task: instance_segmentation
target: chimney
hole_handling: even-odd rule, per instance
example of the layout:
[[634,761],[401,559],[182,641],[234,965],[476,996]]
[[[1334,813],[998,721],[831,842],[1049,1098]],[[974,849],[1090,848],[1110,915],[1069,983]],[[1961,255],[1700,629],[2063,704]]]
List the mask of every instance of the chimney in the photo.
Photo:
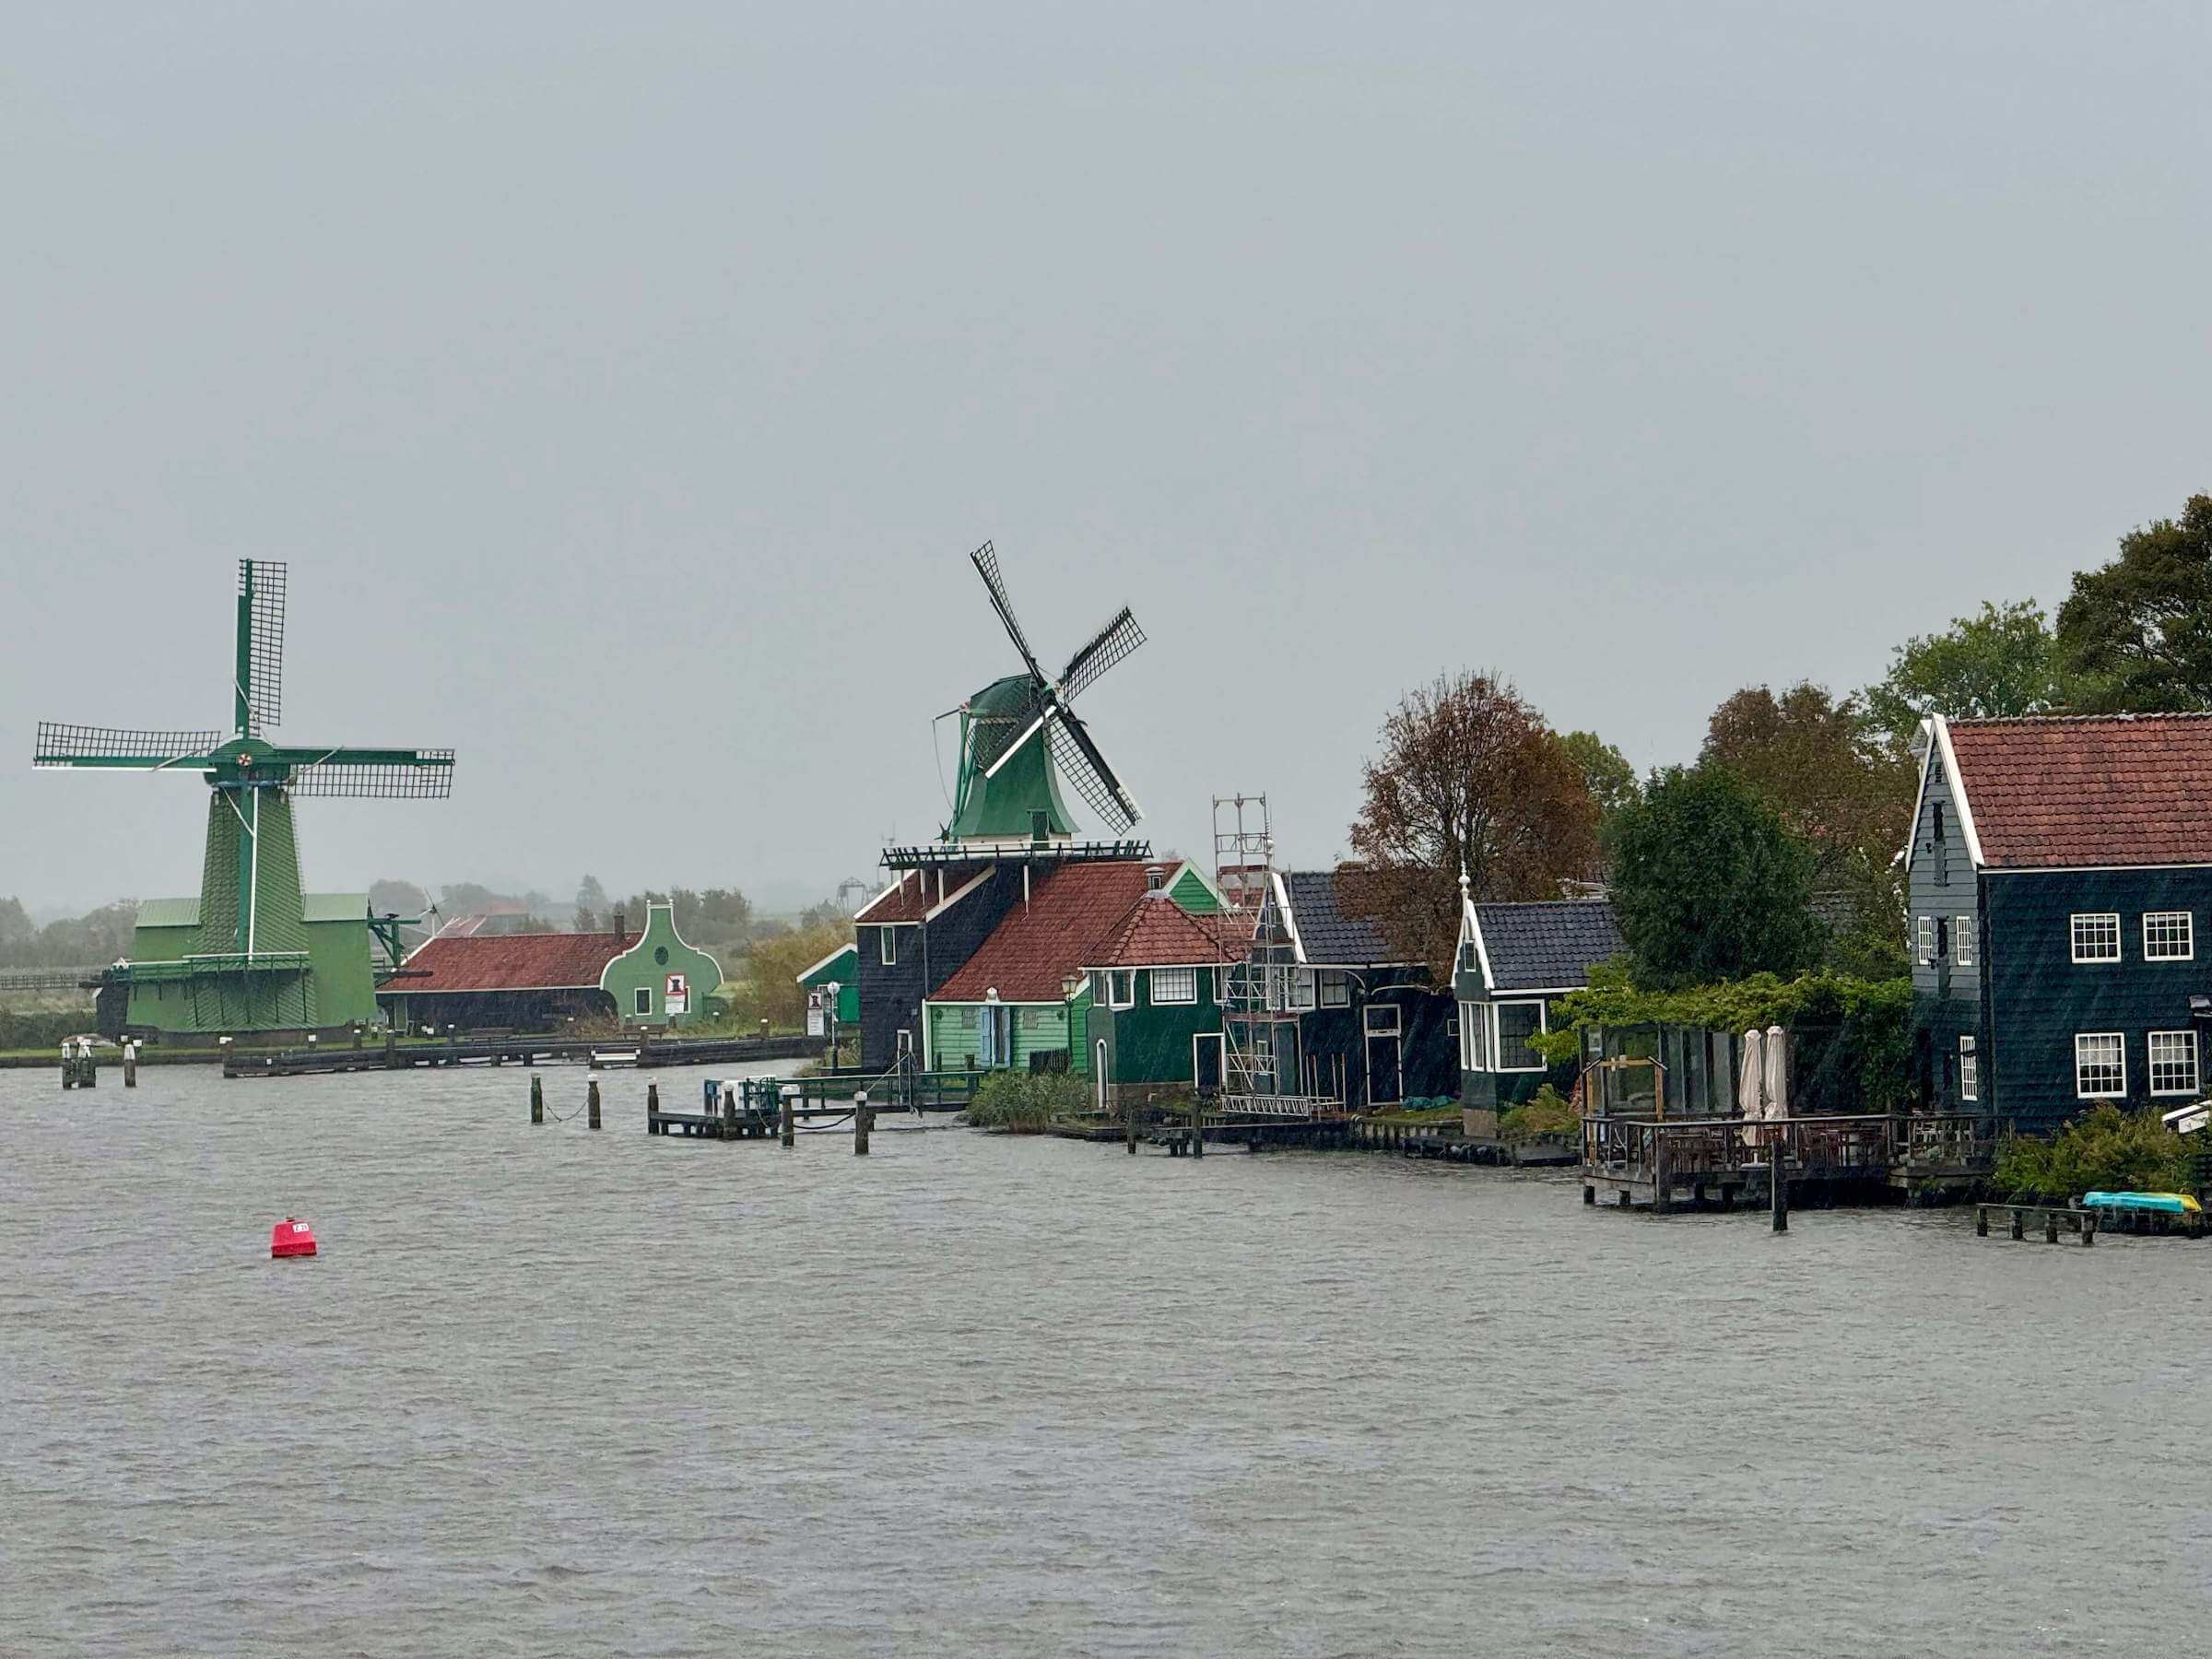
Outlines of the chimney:
[[1146,890],[1149,893],[1154,893],[1163,890],[1166,882],[1167,871],[1165,865],[1156,865],[1147,866],[1146,875]]
[[618,949],[626,944],[626,918],[623,911],[618,910],[613,913],[613,931]]

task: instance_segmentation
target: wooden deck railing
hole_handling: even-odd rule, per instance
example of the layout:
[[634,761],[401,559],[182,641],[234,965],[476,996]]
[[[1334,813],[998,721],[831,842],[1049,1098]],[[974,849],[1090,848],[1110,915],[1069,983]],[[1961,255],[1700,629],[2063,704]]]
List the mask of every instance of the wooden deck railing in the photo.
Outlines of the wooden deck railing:
[[1865,1114],[1761,1120],[1736,1118],[1634,1118],[1590,1115],[1583,1119],[1583,1167],[1593,1175],[1631,1182],[1721,1182],[1740,1172],[1769,1168],[1778,1149],[1793,1176],[1808,1179],[1877,1178],[1894,1171],[1959,1171],[1989,1168],[1996,1141],[1994,1119],[1971,1114]]

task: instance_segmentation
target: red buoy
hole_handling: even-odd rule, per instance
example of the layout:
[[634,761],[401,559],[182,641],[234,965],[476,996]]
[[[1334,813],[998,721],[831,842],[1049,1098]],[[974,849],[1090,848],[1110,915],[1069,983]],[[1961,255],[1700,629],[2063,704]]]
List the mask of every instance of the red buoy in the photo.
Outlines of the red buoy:
[[312,1257],[317,1255],[317,1246],[312,1229],[309,1224],[288,1217],[272,1228],[270,1245],[271,1258]]

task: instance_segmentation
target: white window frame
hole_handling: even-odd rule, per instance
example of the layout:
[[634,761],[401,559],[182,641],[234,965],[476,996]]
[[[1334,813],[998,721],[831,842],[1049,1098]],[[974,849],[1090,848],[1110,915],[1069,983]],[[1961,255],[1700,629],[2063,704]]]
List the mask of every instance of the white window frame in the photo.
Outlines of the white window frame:
[[[1110,1009],[1126,1009],[1135,1006],[1135,974],[1134,970],[1110,971],[1108,977],[1109,993],[1108,1005]],[[1122,994],[1125,985],[1126,995]]]
[[1318,1006],[1325,1008],[1347,1008],[1350,1005],[1350,975],[1345,970],[1321,970],[1317,976],[1317,994]]
[[1976,1039],[1970,1035],[1960,1035],[1958,1040],[1959,1077],[1959,1098],[1962,1102],[1979,1100],[1978,1054],[1976,1051]]
[[650,1017],[653,1011],[652,1004],[652,990],[650,986],[637,986],[633,992],[633,1016],[641,1016]]
[[1108,994],[1108,976],[1104,971],[1093,971],[1089,975],[1089,990],[1093,1005],[1110,1008],[1111,1003]]
[[1362,1028],[1364,1034],[1376,1036],[1388,1035],[1400,1037],[1403,1033],[1403,1021],[1399,1004],[1388,1001],[1372,1003],[1363,1009]]
[[[1490,1023],[1491,1070],[1502,1074],[1520,1074],[1542,1072],[1547,1068],[1541,1056],[1533,1056],[1529,1064],[1506,1065],[1502,1055],[1503,1040],[1501,1021],[1494,1016]],[[1498,998],[1491,1005],[1495,1011],[1508,1006],[1520,1007],[1534,1006],[1538,1012],[1537,1034],[1547,1034],[1548,1005],[1541,998]]]
[[888,924],[878,928],[879,937],[879,961],[882,966],[894,966],[897,962],[896,929]]
[[1313,1009],[1316,1005],[1315,971],[1309,967],[1293,967],[1289,971],[1288,1006],[1290,1011],[1300,1012]]
[[1918,965],[1932,966],[1935,960],[1935,924],[1933,916],[1924,914],[1917,917],[1916,940],[1917,945],[1916,955]]
[[[2194,912],[2183,910],[2146,912],[2142,916],[2143,958],[2146,961],[2189,961],[2194,959]],[[2159,949],[2153,947],[2152,923],[2180,923],[2179,950]]]
[[[2115,912],[2076,912],[2069,917],[2071,959],[2074,964],[2099,965],[2119,963],[2123,959],[2119,913]],[[2084,954],[2084,924],[2100,924],[2110,923],[2111,954]]]
[[[2124,1032],[2089,1032],[2075,1034],[2077,1098],[2087,1100],[2125,1099],[2127,1092],[2127,1056]],[[2085,1059],[2084,1043],[2100,1043],[2111,1042],[2116,1054],[2119,1081],[2118,1089],[2084,1088]],[[2100,1070],[2107,1069],[2103,1062],[2099,1061]]]
[[1977,919],[1971,914],[1960,914],[1954,917],[1951,932],[1954,961],[1957,967],[1967,968],[1974,966],[1977,945]]
[[1198,970],[1194,967],[1154,967],[1148,971],[1150,1002],[1155,1006],[1194,1006],[1198,1000],[1197,984]]
[[[2147,1065],[2151,1094],[2155,1097],[2182,1097],[2194,1098],[2198,1095],[2201,1072],[2200,1049],[2195,1030],[2155,1030],[2148,1033],[2147,1040]],[[2161,1064],[2159,1052],[2160,1039],[2180,1039],[2186,1044],[2188,1077],[2186,1084],[2159,1086]]]
[[1494,1026],[1488,1003],[1469,1001],[1460,1003],[1460,1054],[1462,1070],[1472,1073],[1488,1073],[1491,1069],[1489,1062]]

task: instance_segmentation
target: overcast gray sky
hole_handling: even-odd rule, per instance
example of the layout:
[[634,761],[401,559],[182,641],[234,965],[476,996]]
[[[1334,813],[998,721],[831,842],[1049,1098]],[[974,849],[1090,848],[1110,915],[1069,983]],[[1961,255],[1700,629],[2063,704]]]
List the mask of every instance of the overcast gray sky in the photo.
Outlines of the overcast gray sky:
[[450,803],[308,803],[300,834],[311,887],[452,880],[827,888],[946,816],[929,718],[1015,663],[963,555],[994,537],[1030,636],[1051,664],[1125,600],[1151,637],[1085,704],[1163,847],[1203,848],[1213,792],[1268,790],[1290,859],[1336,854],[1380,719],[1405,688],[1444,668],[1500,666],[1561,727],[1594,727],[1642,766],[1691,755],[1712,706],[1745,682],[1877,677],[1894,643],[1988,597],[2061,597],[2069,571],[2212,480],[2207,453],[2212,18],[2201,5],[777,6],[11,6],[0,70],[6,595],[0,888],[39,904],[194,889],[205,792],[194,781],[30,773],[36,719],[211,726],[225,719],[231,561],[246,554],[292,562],[286,737],[453,745],[462,760]]

